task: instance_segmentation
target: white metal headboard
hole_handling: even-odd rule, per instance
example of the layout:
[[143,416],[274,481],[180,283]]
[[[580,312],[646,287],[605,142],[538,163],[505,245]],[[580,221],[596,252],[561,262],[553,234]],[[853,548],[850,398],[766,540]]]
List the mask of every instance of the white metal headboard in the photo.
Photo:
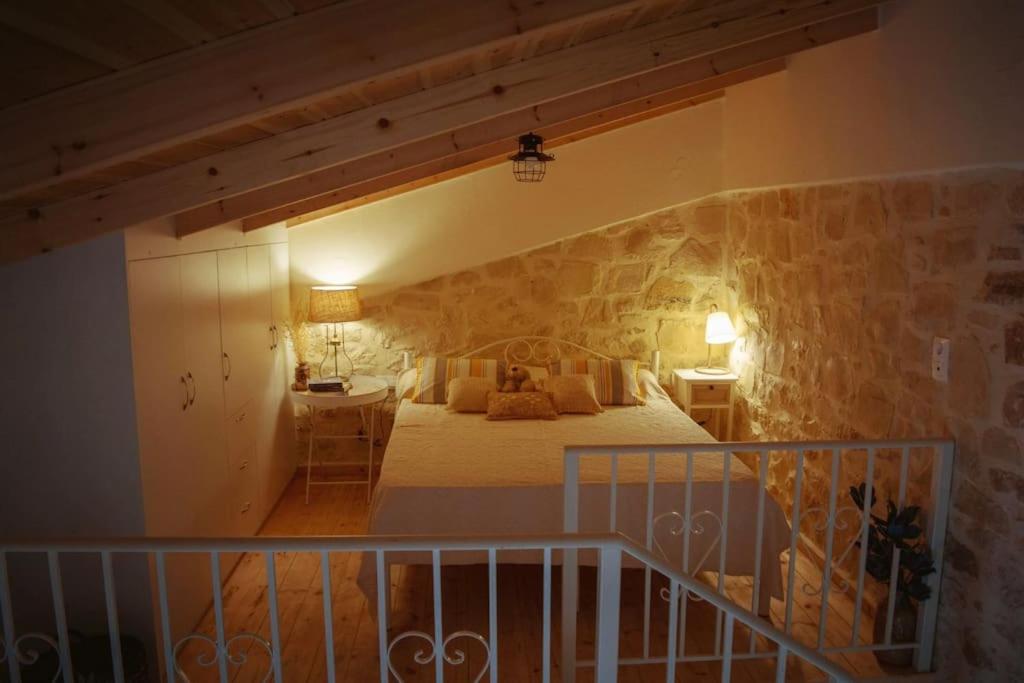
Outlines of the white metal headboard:
[[[560,360],[563,354],[563,349],[577,351],[602,360],[613,360],[611,357],[573,342],[548,336],[539,336],[534,335],[508,338],[489,343],[459,356],[460,360],[475,357],[483,353],[503,347],[502,354],[507,363],[543,365]],[[653,375],[658,376],[660,367],[660,351],[653,350],[648,365]],[[413,364],[413,353],[406,350],[403,354],[403,369],[411,368]]]

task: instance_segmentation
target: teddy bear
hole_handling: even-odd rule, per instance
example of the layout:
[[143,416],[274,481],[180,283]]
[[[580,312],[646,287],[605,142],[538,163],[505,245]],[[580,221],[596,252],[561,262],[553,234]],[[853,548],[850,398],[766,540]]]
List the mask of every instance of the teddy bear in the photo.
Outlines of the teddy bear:
[[530,392],[538,390],[536,384],[530,377],[529,371],[523,366],[514,364],[509,366],[506,372],[505,381],[500,390],[505,393],[526,392]]

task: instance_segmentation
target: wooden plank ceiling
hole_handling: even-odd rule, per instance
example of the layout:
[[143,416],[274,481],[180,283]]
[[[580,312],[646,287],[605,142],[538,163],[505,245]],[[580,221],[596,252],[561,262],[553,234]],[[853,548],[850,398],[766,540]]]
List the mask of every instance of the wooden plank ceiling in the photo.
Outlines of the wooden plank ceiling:
[[556,145],[719,97],[725,87],[783,69],[787,55],[877,28],[876,0],[405,0],[219,0],[214,4],[177,0],[97,0],[93,2],[7,0],[0,13],[0,146],[0,261],[25,257],[153,218],[174,216],[181,236],[237,219],[249,230],[284,220],[295,224],[499,162],[514,148],[517,135],[535,128]]

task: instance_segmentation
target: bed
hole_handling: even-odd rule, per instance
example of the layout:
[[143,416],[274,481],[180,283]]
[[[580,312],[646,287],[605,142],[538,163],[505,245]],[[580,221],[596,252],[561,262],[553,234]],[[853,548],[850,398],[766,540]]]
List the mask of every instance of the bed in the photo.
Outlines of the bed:
[[[481,414],[450,413],[444,405],[400,401],[378,483],[372,499],[367,534],[438,534],[473,535],[562,533],[563,529],[563,453],[565,445],[666,445],[713,442],[712,436],[673,404],[650,371],[641,370],[638,379],[647,404],[638,406],[609,406],[599,415],[561,415],[558,420],[488,421]],[[691,532],[688,571],[718,571],[720,529],[713,528],[722,511],[723,463],[721,455],[696,454],[693,463],[691,514],[706,512],[699,532]],[[755,570],[755,525],[759,480],[745,464],[732,455],[725,574],[751,577]],[[679,520],[685,503],[685,461],[676,455],[657,456],[656,466],[654,547],[671,561],[680,566],[682,542]],[[644,544],[648,458],[623,456],[617,468],[616,530]],[[778,555],[789,546],[790,530],[783,511],[769,496],[766,503],[761,560],[761,605],[766,607],[768,597],[782,597],[782,576]],[[609,530],[609,466],[607,459],[584,458],[580,470],[580,531]],[[363,561],[358,583],[374,604],[375,579],[373,561]],[[460,553],[443,557],[443,564],[473,564],[486,562],[486,554]],[[503,563],[541,563],[540,555],[504,552],[498,560]],[[389,564],[429,563],[429,558],[395,554],[388,555]],[[580,555],[581,564],[593,564],[593,559]]]

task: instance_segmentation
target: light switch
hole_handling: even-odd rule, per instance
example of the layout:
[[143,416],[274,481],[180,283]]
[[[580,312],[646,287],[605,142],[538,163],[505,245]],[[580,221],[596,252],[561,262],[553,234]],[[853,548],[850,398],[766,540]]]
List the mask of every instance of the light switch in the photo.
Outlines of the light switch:
[[950,340],[946,338],[934,337],[932,345],[931,362],[932,378],[937,381],[947,384],[949,377],[950,349]]

